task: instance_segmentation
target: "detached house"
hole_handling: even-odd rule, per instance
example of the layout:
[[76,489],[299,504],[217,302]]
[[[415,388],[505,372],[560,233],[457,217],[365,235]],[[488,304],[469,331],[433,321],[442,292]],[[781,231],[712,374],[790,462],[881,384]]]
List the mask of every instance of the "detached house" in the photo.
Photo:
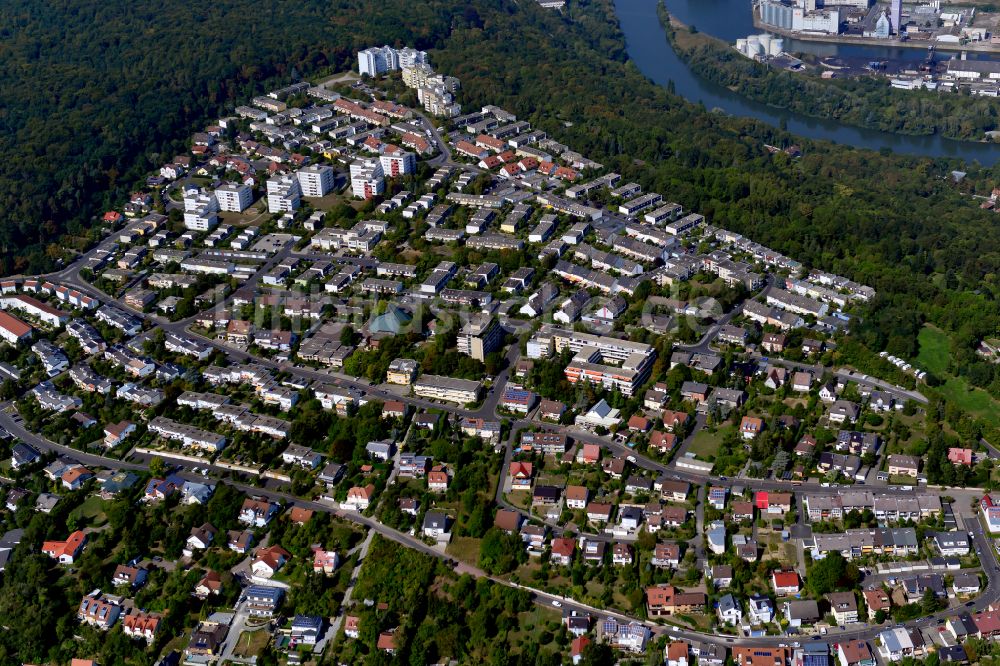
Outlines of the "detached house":
[[125,586],[132,588],[138,588],[145,584],[148,574],[146,569],[134,566],[118,565],[112,577],[112,584],[114,587]]
[[851,623],[857,622],[859,617],[858,612],[857,600],[853,592],[835,592],[827,594],[827,598],[831,607],[831,612],[839,625],[845,625]]
[[866,641],[858,640],[843,640],[838,643],[837,651],[837,655],[840,666],[876,666],[876,660],[870,647]]
[[61,564],[72,564],[82,551],[87,541],[87,537],[85,533],[79,530],[70,534],[66,541],[47,541],[43,542],[41,552],[56,560]]
[[829,418],[832,423],[854,423],[860,415],[860,408],[855,404],[851,402],[843,400],[837,400],[830,406]]
[[316,546],[314,549],[313,570],[315,574],[331,575],[335,572],[340,563],[338,554],[334,551],[328,551]]
[[662,454],[666,454],[673,449],[676,443],[676,436],[672,433],[656,430],[651,433],[649,441],[649,448],[657,451]]
[[566,506],[569,509],[576,510],[585,509],[589,499],[589,491],[585,486],[571,485],[565,488],[564,494]]
[[289,552],[276,545],[259,548],[256,553],[255,558],[251,564],[251,569],[253,573],[254,577],[268,579],[272,577],[287,561],[292,556]]
[[279,506],[269,502],[252,499],[246,499],[243,504],[238,518],[239,522],[256,528],[260,528],[266,526],[278,512]]
[[774,571],[772,574],[772,586],[776,596],[780,597],[785,596],[793,596],[799,593],[801,588],[798,574],[794,571]]
[[204,550],[210,547],[217,532],[216,528],[208,523],[206,523],[199,527],[192,528],[191,533],[187,539],[185,545],[184,554],[189,557],[197,550]]
[[763,429],[764,424],[762,419],[748,416],[744,416],[741,421],[740,427],[740,431],[744,439],[751,440],[757,437]]
[[512,462],[509,467],[508,476],[510,480],[510,490],[530,490],[532,481],[533,467],[531,463],[523,462]]
[[898,475],[916,478],[919,472],[920,460],[918,457],[910,455],[894,454],[888,455],[888,473],[891,475]]
[[808,392],[811,388],[813,379],[811,374],[807,372],[795,372],[792,377],[792,389],[797,392]]
[[787,343],[787,338],[784,334],[766,333],[763,336],[761,346],[764,350],[770,353],[780,353],[784,351]]
[[671,432],[676,433],[683,429],[688,420],[689,417],[687,413],[673,410],[665,410],[662,414],[662,419],[664,428]]
[[742,610],[741,605],[732,594],[725,594],[718,602],[716,610],[720,623],[735,626],[742,622]]
[[680,546],[676,543],[657,543],[654,548],[652,559],[649,562],[654,566],[667,568],[677,568],[680,563]]
[[771,601],[767,596],[761,595],[752,595],[748,601],[750,620],[752,624],[757,625],[768,624],[774,619],[774,607]]
[[623,543],[615,543],[612,548],[612,561],[614,565],[621,566],[626,566],[632,564],[634,560],[632,548],[629,544]]
[[576,540],[568,538],[554,538],[551,543],[551,553],[550,560],[554,563],[564,566],[571,566],[576,548]]
[[369,507],[375,492],[375,488],[374,484],[369,484],[364,487],[354,486],[348,490],[347,499],[345,503],[345,508],[359,510],[363,511]]

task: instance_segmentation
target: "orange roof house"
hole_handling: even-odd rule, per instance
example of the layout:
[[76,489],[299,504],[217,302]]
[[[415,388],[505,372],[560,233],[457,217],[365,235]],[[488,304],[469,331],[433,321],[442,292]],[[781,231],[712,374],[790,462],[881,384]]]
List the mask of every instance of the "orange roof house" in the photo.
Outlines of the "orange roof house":
[[84,532],[77,530],[69,535],[66,541],[48,541],[44,542],[41,549],[43,553],[57,560],[62,564],[72,564],[77,556],[78,557],[86,542],[87,537]]
[[794,571],[774,571],[772,574],[772,583],[776,596],[787,596],[797,594],[800,590],[800,582],[798,574]]
[[754,439],[763,430],[764,424],[762,419],[756,417],[744,416],[742,419],[740,426],[740,431],[744,438],[745,439]]

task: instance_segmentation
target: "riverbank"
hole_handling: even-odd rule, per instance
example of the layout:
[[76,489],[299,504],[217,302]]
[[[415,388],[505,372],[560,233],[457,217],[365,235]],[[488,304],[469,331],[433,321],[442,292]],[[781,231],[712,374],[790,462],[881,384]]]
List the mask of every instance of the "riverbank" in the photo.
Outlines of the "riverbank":
[[957,52],[966,51],[996,55],[1000,56],[1000,45],[993,45],[985,42],[971,43],[963,45],[944,42],[937,42],[885,39],[848,35],[831,35],[799,32],[763,23],[756,12],[752,11],[752,20],[755,28],[781,36],[802,41],[824,43],[851,46],[870,46],[927,50],[932,46],[937,51],[952,51]]
[[893,89],[887,79],[875,77],[824,79],[814,74],[777,70],[745,57],[724,41],[701,32],[695,32],[672,17],[661,2],[656,10],[668,42],[680,59],[697,75],[750,100],[815,118],[828,119],[862,128],[913,136],[940,136],[959,141],[984,143],[986,132],[998,129],[997,117],[1000,104],[997,100],[930,91],[910,91]]

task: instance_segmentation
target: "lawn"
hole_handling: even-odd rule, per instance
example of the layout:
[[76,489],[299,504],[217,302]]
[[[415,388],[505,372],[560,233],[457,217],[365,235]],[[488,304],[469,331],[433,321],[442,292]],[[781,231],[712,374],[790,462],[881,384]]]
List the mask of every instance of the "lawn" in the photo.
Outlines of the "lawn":
[[706,461],[712,461],[717,453],[723,439],[726,434],[733,429],[731,425],[727,427],[719,428],[714,433],[704,429],[696,433],[688,446],[687,452],[693,453],[700,459]]
[[539,640],[543,632],[547,630],[551,633],[557,633],[561,618],[561,611],[554,607],[550,609],[537,605],[531,610],[517,614],[518,620],[516,627],[508,633],[507,642],[514,650],[519,651],[524,644],[533,644]]
[[926,325],[919,333],[920,350],[916,360],[918,366],[939,377],[944,382],[937,389],[945,399],[953,402],[973,416],[982,419],[995,427],[1000,427],[1000,404],[985,391],[977,388],[970,388],[965,379],[947,375],[950,356],[949,348],[950,342],[947,334],[939,329]]
[[947,372],[950,358],[950,341],[946,333],[937,328],[930,326],[924,326],[918,335],[919,351],[916,362],[919,367],[939,376]]
[[245,658],[254,657],[260,654],[268,644],[271,638],[270,633],[262,629],[255,631],[246,631],[241,634],[233,653],[235,657]]
[[463,537],[455,536],[447,546],[446,552],[457,559],[468,563],[475,564],[478,562],[481,540],[473,537]]
[[105,523],[107,519],[104,510],[104,502],[99,496],[90,496],[70,513],[69,517],[87,523],[91,526],[99,526]]

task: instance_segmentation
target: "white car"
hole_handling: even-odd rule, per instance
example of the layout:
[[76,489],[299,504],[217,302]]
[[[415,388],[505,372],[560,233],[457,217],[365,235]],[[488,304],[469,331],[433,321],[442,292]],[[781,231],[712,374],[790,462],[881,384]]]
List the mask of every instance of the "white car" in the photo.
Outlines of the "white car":
[[553,600],[551,603],[552,606],[557,607],[561,607],[562,605],[562,603],[561,602],[557,600]]
[[635,456],[630,455],[625,459],[629,462],[633,464],[637,464],[637,460]]

